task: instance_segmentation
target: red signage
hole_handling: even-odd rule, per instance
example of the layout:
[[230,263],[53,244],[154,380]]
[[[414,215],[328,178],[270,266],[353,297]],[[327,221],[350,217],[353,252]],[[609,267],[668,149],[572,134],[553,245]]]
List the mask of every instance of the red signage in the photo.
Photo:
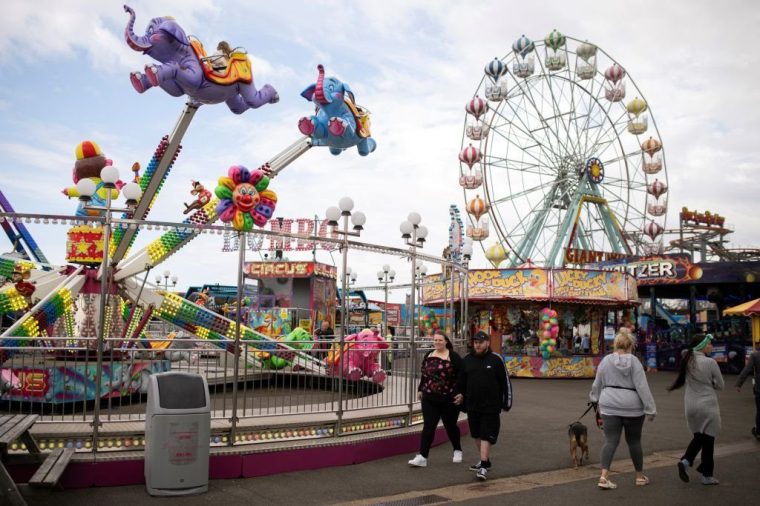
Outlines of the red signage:
[[565,264],[578,264],[597,263],[624,258],[628,255],[622,253],[586,250],[571,248],[566,248],[565,253]]
[[723,227],[725,222],[725,217],[721,216],[718,214],[713,214],[709,211],[705,211],[704,213],[700,213],[697,211],[691,211],[687,208],[683,207],[680,213],[680,221],[686,224],[690,223],[712,226]]
[[310,277],[315,275],[335,279],[337,278],[337,269],[333,266],[328,265],[315,262],[247,262],[244,267],[244,271],[247,277],[256,279],[277,278],[301,278]]

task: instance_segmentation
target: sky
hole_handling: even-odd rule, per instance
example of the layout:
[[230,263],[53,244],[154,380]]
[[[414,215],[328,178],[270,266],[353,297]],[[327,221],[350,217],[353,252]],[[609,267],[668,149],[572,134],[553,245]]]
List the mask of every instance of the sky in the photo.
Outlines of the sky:
[[[370,110],[377,151],[364,158],[351,149],[336,157],[314,147],[284,170],[269,186],[279,194],[276,215],[291,218],[321,216],[343,196],[350,196],[368,217],[361,240],[403,248],[398,227],[410,211],[418,211],[430,231],[424,251],[438,256],[448,241],[449,205],[464,207],[464,196],[457,182],[466,104],[478,87],[486,62],[510,53],[512,42],[523,33],[538,41],[555,28],[569,36],[591,41],[622,64],[642,91],[658,126],[666,155],[669,188],[670,227],[676,226],[674,216],[682,206],[721,213],[737,231],[731,236],[733,247],[760,247],[756,174],[760,167],[757,133],[760,129],[757,43],[755,34],[760,23],[760,8],[754,1],[683,1],[597,2],[410,1],[392,0],[360,2],[312,1],[249,2],[234,0],[131,1],[137,14],[136,31],[141,34],[151,18],[168,14],[210,48],[223,39],[248,49],[257,86],[269,83],[278,90],[281,102],[236,116],[223,104],[201,107],[183,140],[182,151],[149,218],[179,222],[194,178],[211,188],[232,164],[255,168],[300,138],[296,122],[312,109],[299,93],[316,79],[316,65],[350,84],[359,103]],[[26,2],[6,0],[0,22],[0,187],[18,212],[72,214],[77,204],[60,193],[70,185],[75,146],[84,139],[95,140],[126,177],[134,160],[146,166],[160,138],[171,131],[185,102],[158,89],[136,94],[128,76],[153,60],[128,48],[122,36],[128,18],[120,2],[84,0]],[[210,282],[235,283],[235,253],[223,253],[221,237],[203,235],[161,266],[179,277],[179,288]],[[397,281],[409,282],[409,263],[404,259],[352,252],[348,261],[362,285],[376,284],[375,273],[385,262],[398,272]],[[64,263],[65,227],[28,227],[52,263]],[[135,245],[140,248],[157,235],[145,230]],[[483,253],[477,249],[471,266],[487,267]],[[339,263],[338,257],[320,253],[318,260]],[[290,259],[307,259],[309,254],[290,253]],[[256,260],[260,254],[250,251],[246,258]],[[390,300],[404,297],[396,289]]]

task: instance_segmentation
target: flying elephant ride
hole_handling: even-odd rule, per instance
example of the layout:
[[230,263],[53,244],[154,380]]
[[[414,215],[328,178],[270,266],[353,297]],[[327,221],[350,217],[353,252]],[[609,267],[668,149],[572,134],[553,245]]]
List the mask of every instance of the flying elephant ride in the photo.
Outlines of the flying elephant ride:
[[130,16],[125,31],[125,39],[130,48],[144,53],[162,64],[145,65],[144,73],[132,72],[130,76],[132,85],[139,94],[157,85],[174,97],[186,95],[196,102],[202,104],[215,104],[224,102],[234,114],[241,114],[251,108],[256,108],[279,101],[279,95],[271,85],[266,84],[258,91],[254,84],[250,59],[244,49],[238,48],[231,51],[226,68],[221,70],[214,69],[213,58],[208,56],[201,42],[193,37],[188,37],[182,27],[170,16],[152,18],[143,36],[134,34],[135,10],[124,4],[124,9]]
[[301,133],[310,137],[314,146],[327,146],[333,155],[338,155],[348,148],[356,146],[360,156],[365,156],[372,152],[376,149],[376,141],[371,137],[370,128],[369,111],[356,104],[354,94],[348,84],[341,81],[334,77],[325,77],[324,65],[317,66],[318,76],[316,83],[309,85],[301,94],[305,99],[314,103],[316,107],[316,113],[309,117],[303,117],[299,120],[298,127]]

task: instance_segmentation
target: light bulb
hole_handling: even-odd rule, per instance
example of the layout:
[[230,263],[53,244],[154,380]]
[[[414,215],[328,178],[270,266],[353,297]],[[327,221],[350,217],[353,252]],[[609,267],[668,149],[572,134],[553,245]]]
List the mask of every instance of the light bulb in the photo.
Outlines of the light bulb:
[[112,187],[119,179],[119,171],[116,167],[112,166],[106,166],[100,171],[100,176],[103,183]]
[[422,225],[420,225],[417,230],[416,238],[419,240],[423,242],[428,234],[428,230],[426,226]]
[[385,273],[388,273],[390,270],[390,266],[388,264],[384,264],[382,267],[382,271]]
[[402,238],[410,238],[414,228],[411,222],[407,221],[405,221],[401,223],[400,227],[399,227],[402,234]]
[[96,185],[90,178],[84,178],[79,180],[76,184],[76,188],[80,196],[80,200],[86,201],[91,199],[96,190]]
[[125,185],[121,190],[128,204],[136,204],[139,200],[142,194],[141,188],[139,184],[132,182]]
[[363,229],[363,226],[366,222],[366,216],[362,211],[357,211],[352,215],[351,220],[354,226],[353,228],[358,231]]
[[334,206],[331,206],[326,210],[325,215],[330,225],[336,225],[341,213],[340,209]]
[[416,212],[412,212],[408,214],[407,220],[414,226],[416,226],[420,224],[421,220],[421,215]]
[[343,214],[346,215],[350,214],[354,206],[353,200],[349,197],[342,197],[339,202],[338,205]]

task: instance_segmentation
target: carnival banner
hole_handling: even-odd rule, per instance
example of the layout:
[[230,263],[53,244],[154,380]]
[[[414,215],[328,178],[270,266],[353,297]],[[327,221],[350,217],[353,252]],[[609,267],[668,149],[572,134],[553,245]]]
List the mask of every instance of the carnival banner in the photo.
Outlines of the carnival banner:
[[515,377],[546,378],[591,378],[595,377],[595,371],[601,361],[601,357],[553,357],[545,360],[541,357],[521,356],[514,356],[506,355],[504,359],[509,375]]
[[628,300],[626,276],[616,272],[561,269],[552,271],[552,298],[561,299],[589,299],[623,301]]
[[618,262],[601,264],[616,271],[625,272],[635,277],[639,286],[646,286],[668,284],[704,283],[752,283],[760,281],[760,261],[736,262],[715,262],[693,263],[689,255],[681,254],[640,257],[632,257],[623,263]]
[[[619,272],[606,270],[546,269],[521,269],[491,269],[470,271],[468,275],[468,294],[470,299],[516,299],[584,301],[594,302],[621,301],[625,302],[638,298],[635,278]],[[426,304],[443,302],[446,293],[440,275],[426,276],[422,289],[422,303]],[[454,298],[459,299],[459,286],[455,282],[454,291]],[[451,294],[450,283],[448,289]]]
[[547,270],[541,269],[503,269],[479,270],[470,271],[468,278],[468,293],[471,299],[496,299],[512,297],[529,298],[548,298],[549,292]]

